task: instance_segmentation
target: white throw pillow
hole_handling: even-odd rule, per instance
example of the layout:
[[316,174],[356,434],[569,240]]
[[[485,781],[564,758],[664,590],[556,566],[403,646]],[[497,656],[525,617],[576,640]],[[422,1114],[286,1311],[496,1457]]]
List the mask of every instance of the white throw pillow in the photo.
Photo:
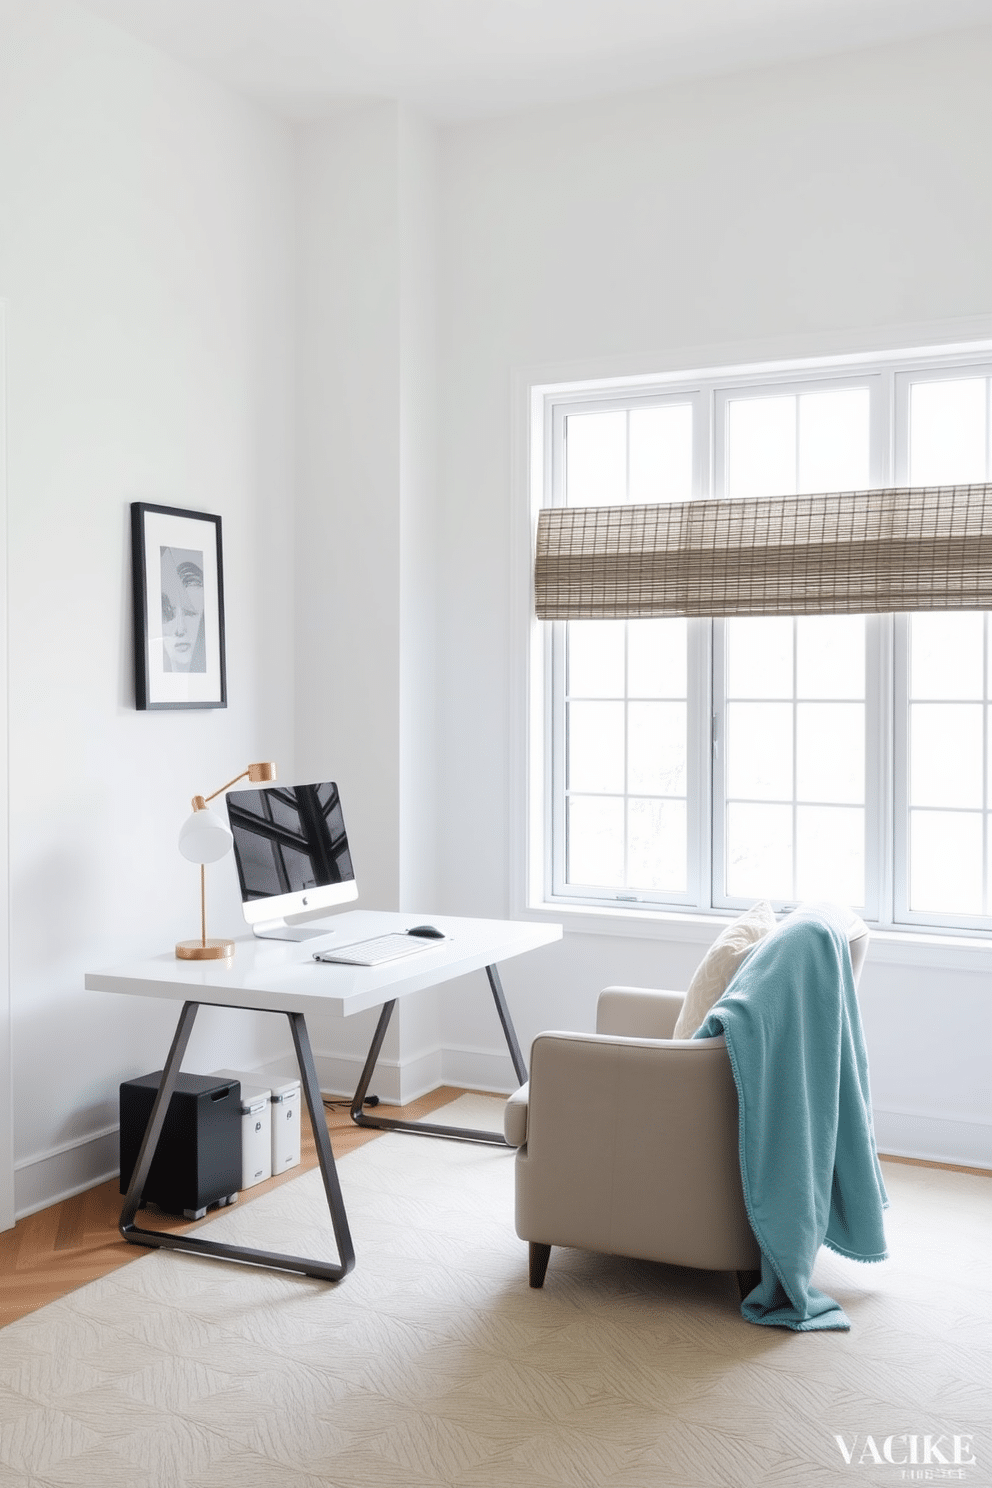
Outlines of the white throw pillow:
[[761,900],[725,929],[709,949],[693,976],[673,1033],[674,1039],[689,1039],[700,1027],[714,1003],[720,998],[738,968],[754,945],[777,926],[770,904]]

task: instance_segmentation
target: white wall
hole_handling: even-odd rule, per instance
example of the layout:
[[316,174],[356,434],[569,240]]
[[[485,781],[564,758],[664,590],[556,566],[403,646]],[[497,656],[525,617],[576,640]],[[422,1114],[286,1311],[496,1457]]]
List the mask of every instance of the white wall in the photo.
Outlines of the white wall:
[[[7,401],[10,605],[11,953],[18,1207],[23,1211],[115,1169],[117,1088],[120,1079],[161,1066],[177,1008],[83,992],[84,971],[120,959],[132,945],[163,947],[198,930],[198,874],[176,852],[176,835],[193,792],[213,790],[251,759],[272,758],[293,773],[293,188],[290,132],[184,69],[59,0],[0,0],[0,297],[7,301]],[[139,713],[133,708],[128,503],[136,499],[220,512],[224,526],[229,707],[218,711]],[[237,1013],[226,1022],[205,1014],[187,1062],[192,1069],[259,1061],[272,1049],[262,1020]],[[231,860],[208,870],[208,922],[218,934],[242,923]],[[290,1044],[276,1028],[276,1049]]]
[[[298,635],[297,704],[298,763],[304,777],[339,782],[363,906],[416,909],[432,902],[435,847],[435,568],[434,387],[435,140],[432,129],[393,102],[365,104],[299,131],[300,252],[299,325],[301,406],[299,506],[296,581]],[[384,1048],[378,1093],[403,1099],[438,1082],[436,999],[427,996],[400,1007]],[[311,1033],[319,1075],[326,1089],[353,1089],[375,1019],[314,1019]]]
[[6,304],[0,299],[0,592],[0,767],[0,1231],[14,1224],[15,1209],[12,1083],[13,1074],[9,964],[9,887],[7,757],[8,740],[7,685],[6,436],[5,428],[6,398],[5,354],[6,348]]
[[[992,168],[985,148],[992,33],[984,30],[451,129],[443,135],[441,174],[441,458],[443,553],[441,899],[447,911],[499,915],[511,911],[512,822],[521,805],[510,784],[519,759],[520,636],[514,612],[513,504],[525,501],[524,452],[514,445],[527,377],[639,373],[675,366],[903,344],[908,327],[989,315],[992,305]],[[980,1053],[992,1039],[988,975],[924,965],[883,965],[876,947],[864,976],[863,995],[881,1132],[890,1149],[992,1164],[992,1112]],[[610,982],[684,986],[702,945],[571,933],[562,946],[505,967],[505,983],[525,1042],[542,1027],[589,1027],[597,989]],[[500,1056],[499,1032],[484,999],[458,987],[444,1000],[445,1040],[466,1069]]]

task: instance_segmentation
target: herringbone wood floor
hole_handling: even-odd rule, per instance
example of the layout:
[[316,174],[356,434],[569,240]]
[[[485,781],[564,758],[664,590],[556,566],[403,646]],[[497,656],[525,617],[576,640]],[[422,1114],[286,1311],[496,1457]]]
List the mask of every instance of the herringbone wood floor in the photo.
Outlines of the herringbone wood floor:
[[[4,1280],[0,1296],[0,1327],[119,1267],[151,1253],[148,1249],[126,1243],[119,1235],[117,1225],[123,1201],[116,1178],[17,1222],[13,1230],[0,1233],[0,1274]],[[326,1113],[334,1154],[337,1158],[381,1134],[353,1126],[345,1104]],[[244,1203],[316,1166],[316,1149],[308,1121],[301,1122],[301,1165],[245,1192],[237,1202]],[[389,1107],[388,1115],[410,1119],[421,1119],[464,1092],[448,1087],[443,1087],[404,1107]],[[140,1222],[147,1228],[194,1229],[198,1226],[144,1210]],[[220,1211],[211,1210],[208,1219]]]

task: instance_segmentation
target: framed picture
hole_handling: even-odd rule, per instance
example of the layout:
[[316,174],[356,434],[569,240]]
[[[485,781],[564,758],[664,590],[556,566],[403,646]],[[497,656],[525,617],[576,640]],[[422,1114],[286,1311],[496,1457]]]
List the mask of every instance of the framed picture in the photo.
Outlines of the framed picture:
[[220,516],[137,502],[131,504],[132,559],[135,636],[135,703],[138,710],[227,707],[221,527]]

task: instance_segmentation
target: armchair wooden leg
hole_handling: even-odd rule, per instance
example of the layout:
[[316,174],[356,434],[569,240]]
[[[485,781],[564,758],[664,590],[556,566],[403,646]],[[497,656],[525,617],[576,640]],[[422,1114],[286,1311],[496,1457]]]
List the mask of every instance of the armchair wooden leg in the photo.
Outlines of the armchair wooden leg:
[[545,1279],[551,1251],[551,1245],[535,1242],[529,1242],[529,1283],[532,1288],[542,1288]]
[[740,1299],[742,1303],[749,1294],[761,1282],[761,1269],[755,1270],[737,1270],[736,1276]]

